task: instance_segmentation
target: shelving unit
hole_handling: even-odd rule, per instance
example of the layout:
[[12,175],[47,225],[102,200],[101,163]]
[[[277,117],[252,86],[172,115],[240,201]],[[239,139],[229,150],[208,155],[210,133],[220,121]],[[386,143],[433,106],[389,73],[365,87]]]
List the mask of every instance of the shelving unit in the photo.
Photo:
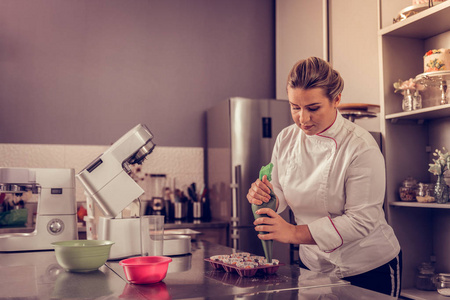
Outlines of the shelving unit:
[[412,202],[394,201],[390,203],[391,206],[406,207],[425,208],[433,208],[446,209],[450,209],[450,203],[443,204],[433,203],[426,203]]
[[[435,178],[428,170],[428,165],[431,161],[433,149],[445,147],[450,150],[450,104],[429,107],[409,112],[403,112],[401,108],[401,96],[394,93],[393,83],[400,79],[404,80],[415,77],[423,72],[423,56],[429,49],[450,48],[450,0],[425,10],[400,22],[388,26],[379,30],[379,57],[381,90],[380,92],[381,124],[383,152],[386,162],[386,215],[400,242],[403,254],[403,267],[402,296],[411,299],[443,299],[437,292],[420,291],[414,288],[415,270],[420,263],[436,259],[436,272],[450,272],[450,204],[407,202],[400,201],[398,189],[404,179],[410,176],[422,182],[435,182]],[[397,12],[392,11],[383,18],[392,18]]]
[[393,113],[385,116],[385,120],[391,120],[391,122],[395,122],[401,120],[420,120],[422,121],[450,117],[450,104],[446,104],[444,105],[434,106],[416,110],[408,112],[403,112]]

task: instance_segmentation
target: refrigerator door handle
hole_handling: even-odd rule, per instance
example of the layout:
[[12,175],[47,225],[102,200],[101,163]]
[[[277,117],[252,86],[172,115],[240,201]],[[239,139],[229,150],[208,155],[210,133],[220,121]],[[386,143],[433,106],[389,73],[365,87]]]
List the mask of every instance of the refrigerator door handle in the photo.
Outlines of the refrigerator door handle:
[[239,208],[239,204],[241,200],[240,198],[241,182],[241,165],[236,165],[235,168],[235,179],[234,183],[231,184],[232,192],[232,206],[231,217],[232,227],[236,227],[239,226],[239,219],[240,215]]

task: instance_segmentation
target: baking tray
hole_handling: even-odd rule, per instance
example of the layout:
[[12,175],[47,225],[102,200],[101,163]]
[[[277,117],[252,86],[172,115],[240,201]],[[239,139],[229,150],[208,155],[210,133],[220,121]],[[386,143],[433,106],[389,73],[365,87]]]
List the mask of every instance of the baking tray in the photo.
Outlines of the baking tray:
[[276,285],[285,283],[290,282],[291,279],[285,276],[280,276],[276,273],[274,274],[249,277],[243,277],[235,273],[228,273],[221,270],[214,270],[205,272],[205,277],[213,279],[222,283],[245,288],[250,287],[254,288],[259,286]]
[[217,270],[223,269],[225,272],[230,273],[236,272],[242,277],[252,277],[258,274],[270,275],[276,273],[279,267],[286,264],[280,263],[277,265],[272,265],[260,266],[252,268],[241,268],[234,265],[228,264],[218,261],[212,260],[208,258],[203,259],[210,263],[213,268]]

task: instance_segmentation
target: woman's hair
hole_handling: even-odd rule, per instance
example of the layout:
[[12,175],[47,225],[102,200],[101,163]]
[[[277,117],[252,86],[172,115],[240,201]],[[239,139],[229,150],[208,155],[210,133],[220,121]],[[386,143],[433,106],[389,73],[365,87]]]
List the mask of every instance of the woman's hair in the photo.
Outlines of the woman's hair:
[[306,59],[298,61],[291,70],[288,76],[287,87],[307,89],[316,88],[322,88],[330,101],[334,100],[343,91],[344,85],[344,81],[338,72],[332,68],[332,66],[327,62],[317,57],[310,57]]

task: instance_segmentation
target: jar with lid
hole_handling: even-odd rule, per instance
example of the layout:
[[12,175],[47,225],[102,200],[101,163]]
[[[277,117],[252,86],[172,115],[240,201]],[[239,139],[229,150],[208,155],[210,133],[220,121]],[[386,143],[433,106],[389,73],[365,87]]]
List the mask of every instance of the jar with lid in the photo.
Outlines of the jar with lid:
[[440,294],[444,296],[450,296],[450,273],[439,273],[435,278],[435,285],[438,292]]
[[427,203],[435,202],[434,191],[434,184],[429,183],[429,184],[421,182],[417,184],[417,187],[415,191],[416,199],[418,202]]
[[436,290],[435,279],[435,268],[433,263],[429,262],[423,262],[418,266],[416,270],[415,283],[415,287],[420,290],[427,290],[429,291]]
[[399,191],[400,199],[403,201],[414,201],[416,200],[416,196],[415,191],[417,184],[417,180],[411,177],[409,177],[403,181],[401,187],[400,185]]

